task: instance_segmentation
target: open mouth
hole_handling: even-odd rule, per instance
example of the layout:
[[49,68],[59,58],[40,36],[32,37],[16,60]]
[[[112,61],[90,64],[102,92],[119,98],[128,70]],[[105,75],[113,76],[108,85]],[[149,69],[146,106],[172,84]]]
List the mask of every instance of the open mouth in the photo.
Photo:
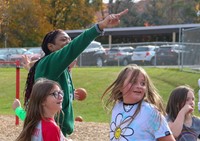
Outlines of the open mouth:
[[141,94],[141,91],[132,91],[136,94]]
[[57,102],[57,104],[62,104],[62,101],[58,101],[60,102]]

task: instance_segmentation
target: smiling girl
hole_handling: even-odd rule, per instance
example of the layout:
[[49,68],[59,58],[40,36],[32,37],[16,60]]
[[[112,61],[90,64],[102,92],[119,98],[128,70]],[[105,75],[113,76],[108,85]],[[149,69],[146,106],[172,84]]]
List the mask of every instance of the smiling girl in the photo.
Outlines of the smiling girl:
[[59,84],[56,82],[51,80],[39,78],[36,82],[33,87],[31,95],[30,101],[28,104],[26,117],[24,123],[23,129],[22,131],[16,140],[17,141],[63,141],[67,140],[62,133],[59,126],[57,124],[55,120],[54,120],[56,115],[61,112],[62,108],[63,97],[64,95]]
[[105,91],[102,98],[108,96],[107,103],[106,101],[106,106],[112,105],[113,106],[112,110],[112,114],[110,126],[110,140],[113,141],[157,141],[155,140],[162,141],[175,141],[172,135],[167,123],[164,118],[165,112],[162,104],[162,100],[155,88],[148,75],[143,68],[136,65],[130,65],[121,70],[117,78]]

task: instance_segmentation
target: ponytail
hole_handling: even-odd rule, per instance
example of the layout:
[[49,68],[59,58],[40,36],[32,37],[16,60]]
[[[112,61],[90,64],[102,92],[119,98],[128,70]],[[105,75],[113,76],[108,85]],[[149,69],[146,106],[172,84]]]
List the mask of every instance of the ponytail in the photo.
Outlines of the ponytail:
[[35,70],[37,65],[41,59],[40,59],[36,62],[35,63],[31,68],[29,71],[26,82],[25,87],[24,93],[25,97],[24,102],[25,109],[27,107],[29,99],[31,94],[32,88],[34,84],[34,80],[35,82],[34,78],[35,74]]
[[[38,63],[41,59],[39,59],[31,68],[29,71],[27,78],[27,80],[25,85],[24,96],[25,94],[24,105],[26,109],[31,93],[32,89],[32,88],[34,84],[34,82],[35,70]],[[60,29],[56,29],[58,30],[54,30],[46,34],[43,40],[41,47],[43,51],[45,54],[45,56],[44,57],[50,54],[51,54],[51,52],[48,48],[48,43],[50,43],[54,44],[55,42],[55,40],[58,34],[64,31]]]

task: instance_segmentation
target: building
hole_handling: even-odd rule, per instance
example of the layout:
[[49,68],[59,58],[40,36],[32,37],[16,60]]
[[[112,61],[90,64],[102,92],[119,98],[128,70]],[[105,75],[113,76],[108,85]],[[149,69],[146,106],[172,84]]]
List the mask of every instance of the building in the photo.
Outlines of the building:
[[[200,24],[181,24],[177,25],[165,25],[157,26],[137,27],[131,27],[113,28],[109,28],[105,29],[105,33],[104,36],[98,38],[98,41],[102,42],[103,44],[122,43],[126,43],[145,42],[165,42],[163,41],[170,42],[177,42],[181,41],[181,39],[182,31],[186,29],[195,28],[200,27]],[[69,36],[73,38],[77,36],[85,30],[66,30],[66,31],[69,35]]]

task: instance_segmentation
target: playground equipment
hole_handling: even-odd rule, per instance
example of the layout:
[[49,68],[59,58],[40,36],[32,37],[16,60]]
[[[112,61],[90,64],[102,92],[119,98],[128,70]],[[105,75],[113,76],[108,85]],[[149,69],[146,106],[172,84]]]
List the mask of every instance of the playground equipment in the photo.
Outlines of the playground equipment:
[[[16,96],[15,96],[18,100],[20,96],[20,61],[18,60],[16,61],[0,61],[0,64],[9,64],[13,65],[13,63],[16,67]],[[19,125],[19,119],[16,115],[15,125]]]

